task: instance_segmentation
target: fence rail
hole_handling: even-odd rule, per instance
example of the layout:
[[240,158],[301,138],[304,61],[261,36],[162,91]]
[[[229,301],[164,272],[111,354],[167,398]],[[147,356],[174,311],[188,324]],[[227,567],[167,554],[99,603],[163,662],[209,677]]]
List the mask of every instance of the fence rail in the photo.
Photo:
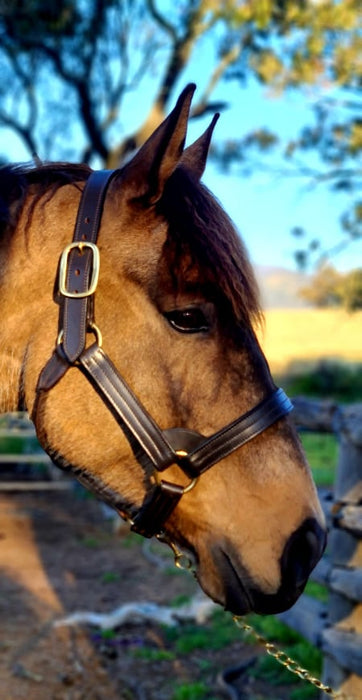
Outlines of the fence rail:
[[[55,467],[50,458],[41,448],[37,442],[34,427],[27,415],[23,413],[13,413],[4,415],[0,419],[0,441],[4,440],[5,450],[0,448],[0,491],[6,492],[17,491],[42,491],[46,490],[55,491],[69,489],[72,485],[72,480]],[[25,479],[21,478],[26,467],[41,466],[43,478]],[[19,452],[10,451],[7,443],[9,439],[19,441]],[[11,475],[14,466],[22,467],[21,472],[16,475],[16,479],[12,477],[6,480],[6,476]]]

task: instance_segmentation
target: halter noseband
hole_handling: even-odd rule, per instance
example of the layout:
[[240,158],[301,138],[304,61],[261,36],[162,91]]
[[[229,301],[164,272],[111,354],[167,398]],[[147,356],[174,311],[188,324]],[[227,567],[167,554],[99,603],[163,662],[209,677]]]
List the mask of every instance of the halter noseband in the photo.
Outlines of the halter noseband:
[[[37,387],[37,398],[33,415],[35,425],[39,403],[46,394],[61,378],[71,365],[79,367],[117,420],[132,448],[138,461],[145,467],[151,465],[156,475],[176,463],[191,480],[190,486],[184,487],[164,480],[159,477],[131,522],[132,529],[146,537],[151,537],[162,532],[163,525],[178,503],[182,495],[191,490],[199,476],[216,463],[255,437],[292,410],[293,406],[281,388],[277,389],[255,407],[211,436],[206,437],[195,431],[181,428],[161,429],[136,397],[102,348],[101,334],[94,321],[94,295],[97,284],[99,268],[99,252],[96,245],[105,197],[109,184],[118,172],[102,170],[91,173],[83,191],[75,227],[73,242],[65,248],[60,259],[59,272],[59,292],[60,306],[58,342],[53,354],[41,372]],[[86,349],[86,334],[93,331],[97,340]]]

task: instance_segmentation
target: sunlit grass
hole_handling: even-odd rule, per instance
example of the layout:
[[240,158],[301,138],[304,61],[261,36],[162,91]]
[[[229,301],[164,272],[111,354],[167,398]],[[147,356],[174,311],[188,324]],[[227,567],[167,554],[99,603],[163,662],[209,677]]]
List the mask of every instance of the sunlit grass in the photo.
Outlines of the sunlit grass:
[[330,486],[334,483],[336,466],[338,453],[338,444],[335,436],[331,434],[304,432],[301,432],[300,436],[305,450],[308,461],[312,469],[313,475],[316,485],[320,487],[325,486]]
[[298,363],[301,368],[304,364],[310,366],[328,358],[334,360],[358,363],[362,361],[361,333],[362,321],[362,311],[351,313],[338,309],[273,309],[265,312],[265,327],[260,334],[261,344],[266,355],[273,372],[285,372]]

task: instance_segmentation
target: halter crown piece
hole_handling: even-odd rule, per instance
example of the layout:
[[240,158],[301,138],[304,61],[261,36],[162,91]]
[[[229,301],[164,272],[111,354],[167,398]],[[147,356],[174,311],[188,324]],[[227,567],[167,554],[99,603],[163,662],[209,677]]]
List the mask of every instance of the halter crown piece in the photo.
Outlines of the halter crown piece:
[[[105,198],[109,184],[119,171],[100,170],[92,172],[83,190],[75,227],[73,242],[63,250],[59,266],[58,297],[60,305],[58,342],[52,355],[40,374],[37,386],[37,398],[33,414],[35,424],[40,402],[71,366],[77,366],[91,383],[119,424],[130,444],[138,461],[145,468],[151,465],[157,478],[141,507],[131,520],[131,529],[146,537],[162,534],[163,526],[183,495],[193,488],[199,476],[216,463],[255,437],[292,410],[293,406],[281,388],[277,389],[255,407],[209,437],[188,429],[176,428],[162,430],[139,401],[102,348],[102,337],[94,318],[94,295],[96,291],[99,269],[99,252],[96,244]],[[189,486],[184,487],[164,480],[156,475],[176,463],[191,480]],[[86,335],[91,332],[95,334],[95,343],[86,349]]]

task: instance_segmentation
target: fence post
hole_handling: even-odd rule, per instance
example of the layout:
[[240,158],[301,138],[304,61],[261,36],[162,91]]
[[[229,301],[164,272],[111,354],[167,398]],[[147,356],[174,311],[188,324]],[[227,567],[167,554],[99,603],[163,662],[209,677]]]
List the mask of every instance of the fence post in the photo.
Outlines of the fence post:
[[[351,406],[339,407],[333,416],[333,427],[339,442],[339,452],[334,493],[334,505],[332,511],[332,526],[329,537],[328,556],[331,564],[329,581],[331,589],[328,607],[328,625],[322,633],[322,648],[324,655],[323,682],[356,699],[362,698],[362,673],[361,662],[362,630],[362,602],[360,576],[362,568],[362,555],[361,524],[359,520],[354,521],[353,514],[362,503],[362,404],[355,404]],[[354,580],[354,588],[350,588],[347,596],[342,593],[345,588],[342,582],[339,590],[338,582]],[[344,518],[346,512],[352,513],[351,517]]]

